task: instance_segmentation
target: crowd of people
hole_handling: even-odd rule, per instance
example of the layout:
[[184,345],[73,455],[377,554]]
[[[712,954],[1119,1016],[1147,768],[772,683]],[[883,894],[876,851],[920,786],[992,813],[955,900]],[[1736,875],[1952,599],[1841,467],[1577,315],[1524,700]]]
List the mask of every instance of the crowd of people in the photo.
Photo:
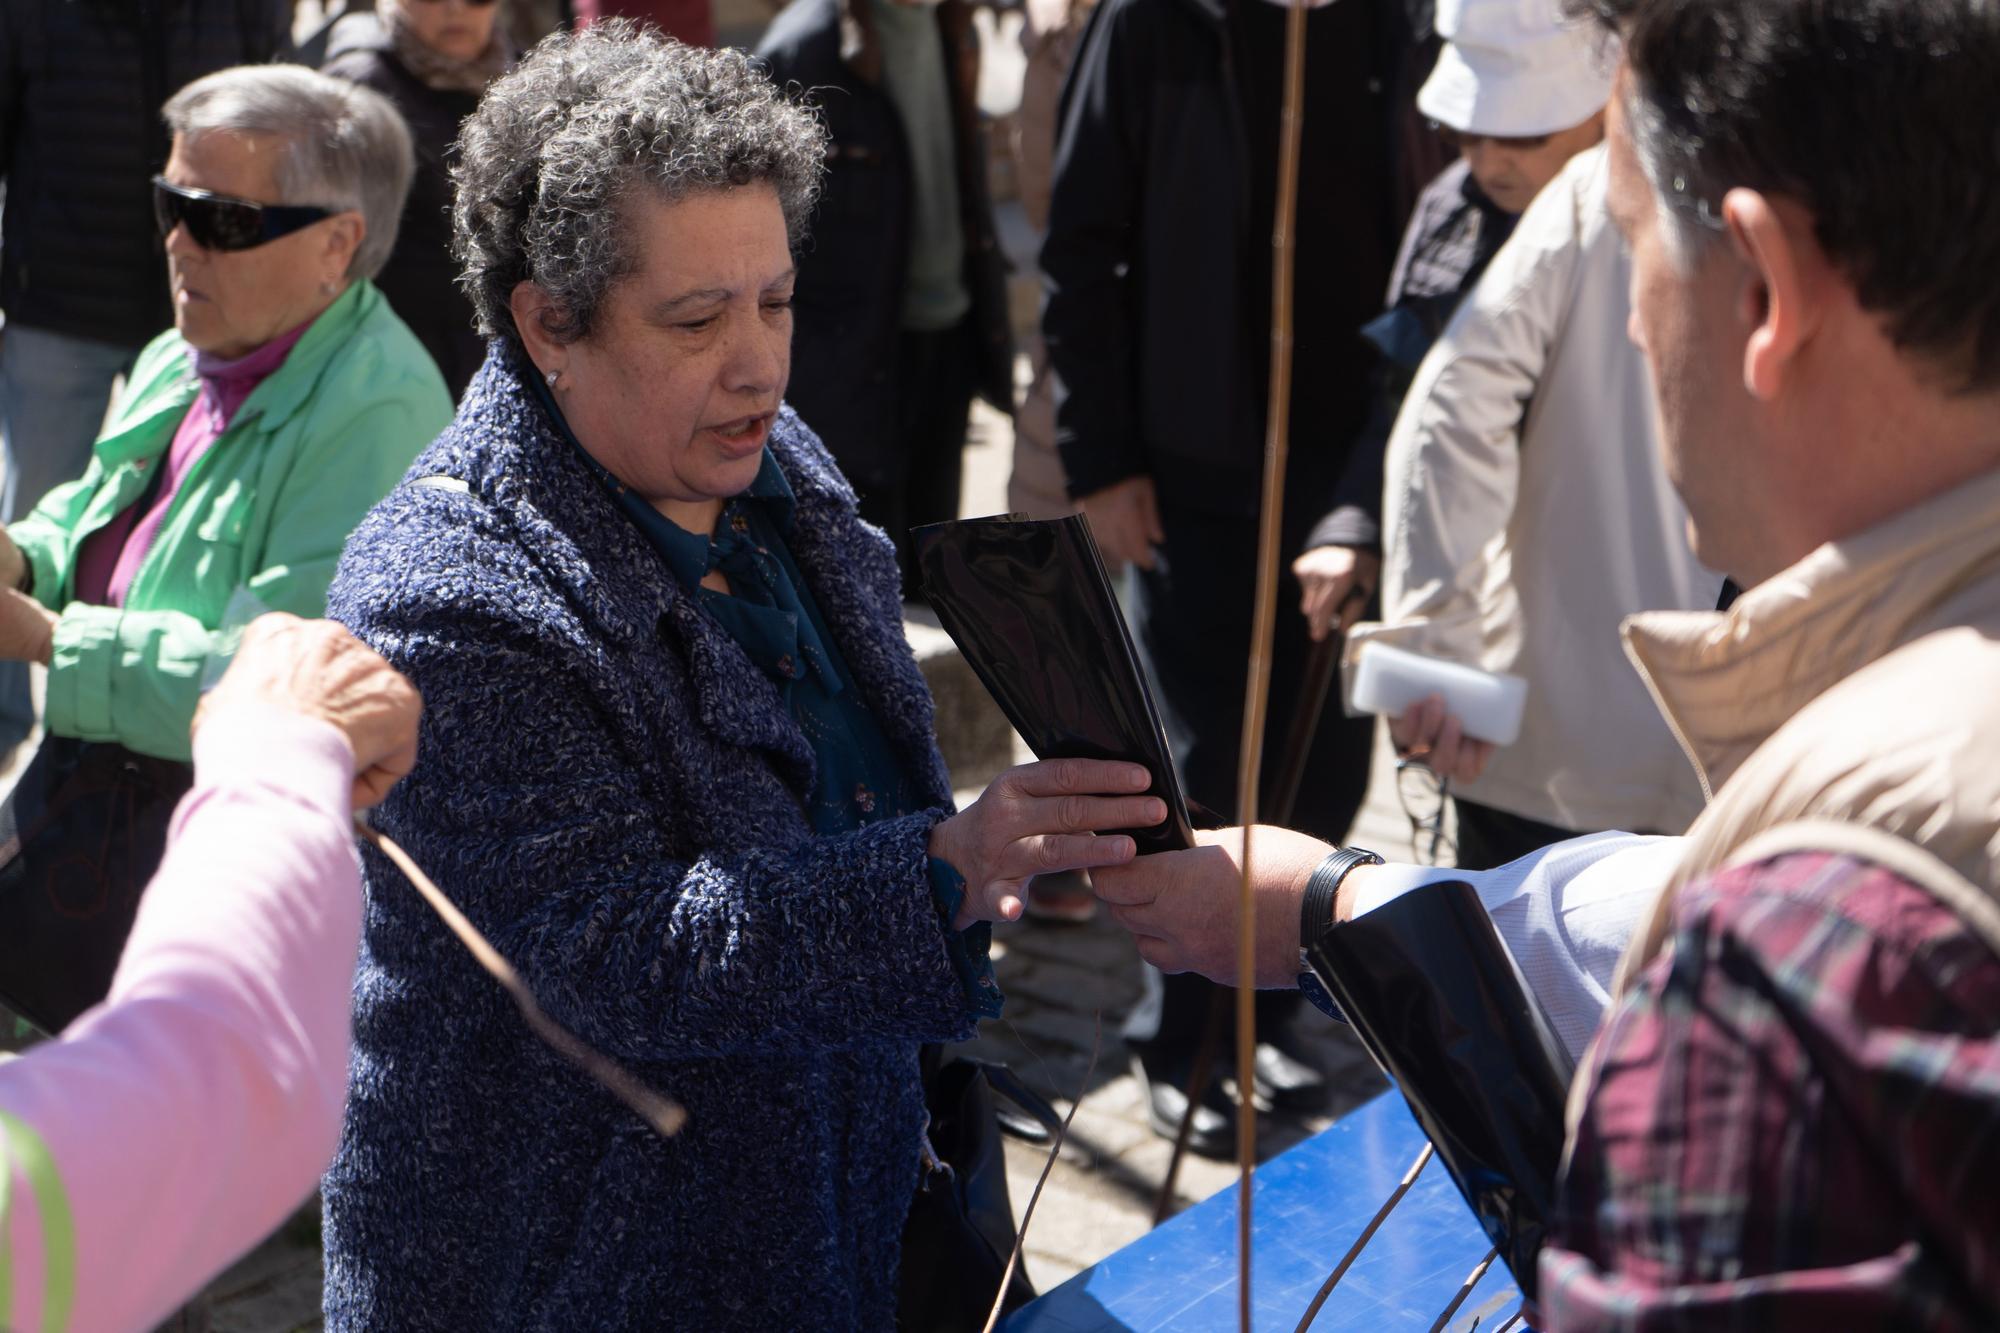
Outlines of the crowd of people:
[[[1258,987],[1257,1092],[1282,1109],[1324,1094],[1299,1033],[1328,1004],[1300,961],[1321,932],[1444,877],[1471,881],[1580,1068],[1535,1318],[1550,1329],[1991,1327],[2000,1317],[1999,1218],[1979,1183],[2000,1115],[2000,678],[2000,166],[1991,129],[2000,14],[1968,0],[1308,0],[1285,552],[1273,698],[1297,698],[1333,635],[1521,677],[1528,697],[1519,738],[1499,747],[1433,696],[1388,722],[1400,764],[1456,832],[1448,867],[1397,864],[1341,843],[1367,789],[1375,720],[1331,712],[1312,739],[1295,808],[1256,838],[1257,968],[1242,976],[1234,936],[1244,821],[1234,799],[1264,449],[1286,12],[1270,0],[1074,0],[1031,4],[1019,162],[1046,300],[1025,350],[1015,491],[1035,513],[1083,512],[1107,558],[1130,569],[1130,617],[1185,791],[1208,825],[1194,850],[1140,857],[1129,834],[1168,818],[1141,765],[1064,759],[1012,768],[959,811],[904,626],[912,526],[955,516],[972,400],[1016,410],[1015,358],[966,0],[791,0],[753,52],[714,47],[707,15],[667,5],[678,41],[599,2],[524,49],[492,0],[381,0],[326,30],[321,71],[296,63],[285,4],[21,0],[0,11],[0,438],[0,748],[45,733],[22,783],[57,784],[89,754],[170,767],[187,791],[104,1002],[0,1071],[0,1327],[147,1328],[322,1183],[328,1328],[896,1327],[902,1228],[928,1152],[923,1052],[1000,1013],[992,926],[1106,905],[1147,969],[1125,1032],[1156,1129],[1222,1156],[1235,1142],[1230,1099],[1187,1095],[1218,987]],[[389,860],[349,836],[359,811],[432,873],[565,1028],[686,1108],[686,1128],[663,1139],[543,1046]]]

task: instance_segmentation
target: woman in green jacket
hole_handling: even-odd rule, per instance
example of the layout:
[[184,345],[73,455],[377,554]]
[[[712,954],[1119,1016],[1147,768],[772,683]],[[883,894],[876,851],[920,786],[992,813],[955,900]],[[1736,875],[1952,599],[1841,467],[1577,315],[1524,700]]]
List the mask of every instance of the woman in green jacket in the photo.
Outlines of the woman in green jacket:
[[173,150],[153,193],[171,280],[176,326],[142,351],[83,477],[50,493],[0,540],[0,658],[49,666],[44,722],[50,736],[116,742],[143,754],[186,761],[189,725],[209,660],[227,651],[222,635],[232,602],[311,617],[323,614],[325,591],[348,533],[451,418],[451,402],[433,361],[369,280],[388,257],[414,165],[408,133],[398,114],[377,93],[297,67],[276,65],[229,69],[189,84],[165,106]]

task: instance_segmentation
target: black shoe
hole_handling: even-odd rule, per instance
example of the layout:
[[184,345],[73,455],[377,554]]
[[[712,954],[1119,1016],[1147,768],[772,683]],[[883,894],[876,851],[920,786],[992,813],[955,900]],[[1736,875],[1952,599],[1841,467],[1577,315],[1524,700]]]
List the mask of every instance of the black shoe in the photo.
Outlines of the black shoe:
[[[1219,1160],[1232,1160],[1236,1157],[1237,1138],[1235,1106],[1222,1094],[1219,1080],[1213,1074],[1189,1125],[1188,1149],[1198,1155]],[[1149,1123],[1154,1132],[1170,1142],[1176,1141],[1188,1104],[1185,1091],[1161,1071],[1148,1071],[1143,1057],[1135,1055],[1131,1064],[1146,1094]]]
[[1329,1084],[1322,1072],[1287,1052],[1274,1042],[1260,1042],[1256,1048],[1253,1067],[1256,1094],[1273,1109],[1296,1112],[1320,1109],[1328,1102]]

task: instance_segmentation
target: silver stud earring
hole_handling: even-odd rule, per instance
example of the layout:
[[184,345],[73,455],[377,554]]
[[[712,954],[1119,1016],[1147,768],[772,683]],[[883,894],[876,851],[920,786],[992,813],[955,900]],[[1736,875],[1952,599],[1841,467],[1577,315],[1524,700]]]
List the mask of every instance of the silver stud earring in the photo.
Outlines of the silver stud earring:
[[545,376],[546,382],[550,389],[555,389],[558,385],[562,372],[558,369],[552,369],[547,371]]

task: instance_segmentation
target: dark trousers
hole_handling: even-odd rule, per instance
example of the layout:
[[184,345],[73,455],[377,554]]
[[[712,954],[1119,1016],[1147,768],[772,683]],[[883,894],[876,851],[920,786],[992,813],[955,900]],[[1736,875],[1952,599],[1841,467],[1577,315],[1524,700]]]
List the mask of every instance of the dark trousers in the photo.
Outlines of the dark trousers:
[[895,543],[905,598],[920,599],[921,584],[914,567],[908,534],[911,527],[958,518],[963,449],[976,381],[974,336],[969,321],[937,333],[903,332],[899,340],[897,379],[899,388],[895,436],[885,462],[849,479],[858,491],[860,516],[884,530]]
[[1508,863],[1554,843],[1580,836],[1577,832],[1455,797],[1453,803],[1457,821],[1457,866],[1468,870],[1489,870]]
[[[1161,519],[1167,538],[1155,570],[1139,572],[1134,609],[1135,635],[1157,692],[1185,793],[1206,812],[1195,817],[1198,827],[1236,824],[1237,769],[1255,587],[1256,520],[1162,505]],[[1366,794],[1374,720],[1345,718],[1335,690],[1323,715],[1288,825],[1333,842],[1344,838]],[[1283,544],[1270,704],[1260,790],[1271,790],[1291,732],[1311,646],[1299,605],[1300,588],[1288,570],[1324,497],[1313,486],[1300,486]],[[1148,969],[1146,996],[1125,1024],[1125,1035],[1156,1073],[1178,1078],[1192,1061],[1217,986],[1193,974],[1161,978]],[[1296,991],[1269,991],[1257,996],[1259,1032],[1279,1032],[1299,1015],[1303,999]]]

